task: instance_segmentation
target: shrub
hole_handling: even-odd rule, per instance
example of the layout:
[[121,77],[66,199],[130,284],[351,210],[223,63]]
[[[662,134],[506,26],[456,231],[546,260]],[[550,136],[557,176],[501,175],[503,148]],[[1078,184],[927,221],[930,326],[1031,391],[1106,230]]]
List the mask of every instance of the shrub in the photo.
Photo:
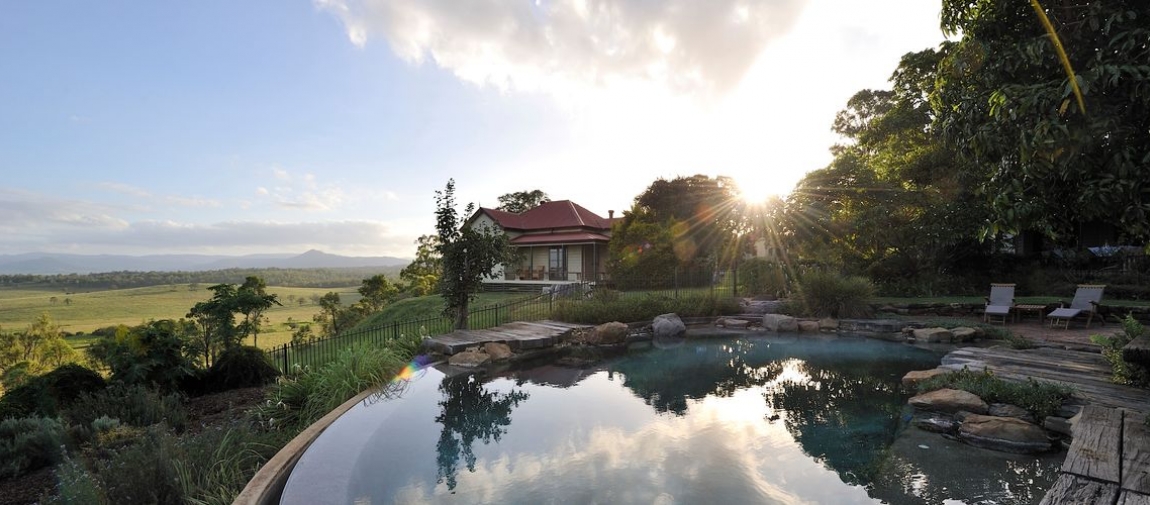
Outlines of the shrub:
[[1030,412],[1039,420],[1055,413],[1063,401],[1073,393],[1073,389],[1067,386],[1048,382],[1037,381],[1030,377],[1025,383],[1005,381],[995,376],[988,370],[977,372],[964,367],[962,371],[956,371],[921,382],[918,386],[919,393],[945,388],[964,390],[978,396],[988,403],[1009,403],[1023,408]]
[[174,463],[184,503],[230,505],[262,464],[271,458],[287,441],[284,432],[258,432],[245,423],[230,428],[206,431],[195,437],[185,439],[180,442],[181,455]]
[[1092,342],[1101,346],[1101,353],[1112,366],[1112,380],[1116,383],[1136,386],[1145,388],[1150,386],[1150,371],[1145,366],[1125,361],[1122,354],[1122,348],[1131,341],[1146,333],[1145,327],[1132,316],[1128,314],[1123,321],[1123,332],[1111,335],[1092,335],[1090,338]]
[[781,264],[761,258],[753,258],[742,263],[738,271],[739,279],[742,283],[742,290],[751,295],[767,295],[773,297],[779,297],[787,292],[787,279],[785,270]]
[[855,276],[845,276],[813,269],[803,275],[798,286],[797,295],[804,314],[815,317],[858,318],[870,317],[873,313],[869,302],[875,297],[875,289],[868,279]]
[[293,377],[283,377],[272,389],[265,403],[256,409],[256,418],[264,426],[273,429],[306,427],[350,398],[367,389],[386,384],[411,356],[400,356],[391,350],[363,345],[355,345],[338,351],[336,358],[315,370],[305,371]]
[[45,417],[28,417],[0,421],[0,477],[14,477],[58,462],[63,455],[66,436],[64,427],[57,419]]
[[182,397],[178,394],[167,394],[139,385],[114,384],[104,390],[93,394],[82,394],[64,414],[72,423],[85,426],[92,426],[95,420],[104,416],[118,420],[124,424],[140,427],[147,427],[163,422],[180,432],[187,424],[187,416]]
[[188,344],[184,321],[160,320],[120,331],[116,335],[104,337],[91,344],[87,352],[94,360],[107,366],[111,371],[114,380],[130,384],[154,385],[168,391],[177,390],[179,385],[196,369],[187,352]]
[[103,389],[106,385],[104,379],[94,371],[76,364],[65,364],[43,375],[29,379],[0,398],[0,419],[33,416],[54,417],[81,394],[95,392]]
[[209,369],[205,378],[208,388],[212,391],[221,391],[240,388],[261,386],[274,382],[279,372],[265,352],[259,348],[248,346],[242,346],[229,349],[221,353]]
[[145,503],[149,504],[184,503],[175,463],[179,453],[176,438],[162,426],[153,426],[142,436],[135,438],[133,443],[112,453],[110,458],[95,461],[93,465],[95,478],[109,503]]
[[81,463],[73,459],[65,457],[65,461],[56,468],[57,485],[55,493],[42,502],[47,505],[96,504],[104,504],[108,502],[94,476],[86,470]]

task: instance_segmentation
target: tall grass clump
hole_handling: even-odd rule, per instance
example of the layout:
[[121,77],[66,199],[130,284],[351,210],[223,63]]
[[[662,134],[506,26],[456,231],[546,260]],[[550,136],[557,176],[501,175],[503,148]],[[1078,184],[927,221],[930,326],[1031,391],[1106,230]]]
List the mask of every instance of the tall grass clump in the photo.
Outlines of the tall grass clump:
[[139,427],[148,427],[162,422],[180,432],[187,426],[187,412],[183,404],[183,397],[177,393],[168,394],[140,385],[114,384],[103,390],[95,393],[82,395],[66,410],[65,415],[74,425],[89,426],[100,417],[115,419],[124,424]]
[[871,302],[875,296],[875,287],[868,279],[856,276],[845,276],[830,272],[813,270],[804,274],[799,281],[796,294],[804,315],[816,317],[851,318],[869,318],[873,313]]
[[995,376],[990,370],[973,371],[965,367],[961,370],[938,376],[919,383],[917,390],[921,393],[946,388],[962,390],[976,395],[988,403],[1006,403],[1018,406],[1027,410],[1040,420],[1047,416],[1053,415],[1061,405],[1074,392],[1073,388],[1063,385],[1029,378],[1026,383],[1006,381]]
[[1110,335],[1097,334],[1090,337],[1092,342],[1102,347],[1102,354],[1112,367],[1112,379],[1115,383],[1135,386],[1145,388],[1150,387],[1150,370],[1141,364],[1127,362],[1123,357],[1123,347],[1133,340],[1146,334],[1146,328],[1129,313],[1123,321],[1123,332]]
[[256,410],[256,416],[260,423],[271,429],[301,429],[311,424],[350,398],[367,389],[386,384],[405,363],[408,357],[399,355],[390,349],[384,349],[363,345],[354,345],[339,351],[335,359],[314,370],[303,370],[289,376],[282,377],[269,394],[267,401]]

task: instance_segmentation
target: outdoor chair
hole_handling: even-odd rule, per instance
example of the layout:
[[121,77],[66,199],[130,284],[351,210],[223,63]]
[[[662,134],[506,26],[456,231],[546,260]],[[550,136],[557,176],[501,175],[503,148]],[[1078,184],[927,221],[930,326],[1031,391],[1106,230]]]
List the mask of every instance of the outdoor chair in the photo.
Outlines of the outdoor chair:
[[1088,329],[1103,295],[1104,285],[1079,285],[1073,299],[1068,307],[1063,302],[1061,308],[1056,309],[1046,316],[1050,319],[1051,328],[1057,327],[1058,321],[1063,321],[1063,328],[1067,330],[1070,320],[1083,314],[1087,316],[1086,325]]
[[1014,306],[1014,298],[1015,284],[1011,284],[991,283],[991,289],[990,296],[986,298],[986,306],[984,312],[984,322],[990,322],[990,317],[1001,317],[1002,322],[1005,326],[1008,317],[1009,317]]

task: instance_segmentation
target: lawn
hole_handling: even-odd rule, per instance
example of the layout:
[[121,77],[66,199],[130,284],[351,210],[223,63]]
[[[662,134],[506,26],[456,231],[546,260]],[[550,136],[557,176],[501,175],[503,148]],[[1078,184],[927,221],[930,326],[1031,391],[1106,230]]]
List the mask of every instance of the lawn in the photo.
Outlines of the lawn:
[[[19,330],[27,327],[43,313],[47,313],[62,330],[71,333],[87,333],[98,328],[122,324],[137,325],[151,320],[183,318],[196,303],[210,299],[211,292],[201,285],[193,289],[187,284],[85,292],[65,293],[58,289],[0,288],[0,330]],[[283,306],[276,306],[264,313],[268,323],[259,339],[260,347],[266,348],[290,341],[291,331],[287,325],[288,321],[308,321],[321,310],[313,298],[331,291],[339,293],[343,305],[349,305],[359,300],[358,286],[339,288],[306,288],[269,286],[267,292],[278,295]],[[91,341],[90,337],[80,335],[69,338],[69,342],[78,347],[84,347]]]

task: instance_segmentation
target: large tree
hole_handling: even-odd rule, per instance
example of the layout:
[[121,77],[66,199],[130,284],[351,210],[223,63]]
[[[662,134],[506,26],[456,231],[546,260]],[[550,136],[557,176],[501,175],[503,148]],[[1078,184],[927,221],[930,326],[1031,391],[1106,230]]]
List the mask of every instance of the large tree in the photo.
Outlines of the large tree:
[[1067,54],[1084,97],[1084,110],[1079,109],[1057,50],[1029,2],[1015,0],[943,0],[943,30],[962,36],[944,59],[932,99],[943,135],[961,156],[962,170],[976,179],[981,194],[993,211],[986,230],[989,234],[1032,230],[1070,246],[1079,229],[1096,223],[1116,226],[1122,239],[1141,243],[1150,237],[1150,83],[1150,3],[1143,0],[1045,0],[1041,2]]
[[282,305],[278,300],[278,295],[266,293],[266,284],[260,277],[248,276],[245,281],[236,291],[235,310],[244,315],[244,319],[239,328],[244,337],[253,336],[253,346],[258,346],[258,335],[261,329],[264,313],[274,305]]
[[636,197],[632,214],[642,217],[642,221],[664,225],[671,228],[675,255],[680,265],[724,263],[734,259],[743,252],[737,245],[739,235],[747,229],[744,210],[737,186],[729,177],[721,176],[713,178],[701,174],[688,177],[678,177],[670,180],[660,179],[653,182],[643,193]]
[[416,240],[417,248],[415,259],[400,272],[400,278],[408,284],[404,288],[414,296],[425,296],[431,294],[437,289],[442,272],[442,259],[439,252],[439,237],[435,235],[423,235]]
[[[454,179],[450,179],[442,192],[436,190],[436,224],[438,239],[437,249],[442,259],[443,274],[440,280],[440,291],[445,303],[444,314],[453,318],[455,329],[467,329],[469,303],[480,288],[483,278],[489,275],[498,264],[505,263],[510,256],[508,240],[501,230],[484,227],[466,226],[466,220],[459,215],[456,208]],[[467,204],[464,215],[471,215],[474,211],[474,204]]]
[[496,209],[508,212],[517,213],[522,213],[537,207],[543,203],[550,201],[550,197],[545,193],[538,189],[527,191],[521,191],[504,194],[498,197],[499,205]]

